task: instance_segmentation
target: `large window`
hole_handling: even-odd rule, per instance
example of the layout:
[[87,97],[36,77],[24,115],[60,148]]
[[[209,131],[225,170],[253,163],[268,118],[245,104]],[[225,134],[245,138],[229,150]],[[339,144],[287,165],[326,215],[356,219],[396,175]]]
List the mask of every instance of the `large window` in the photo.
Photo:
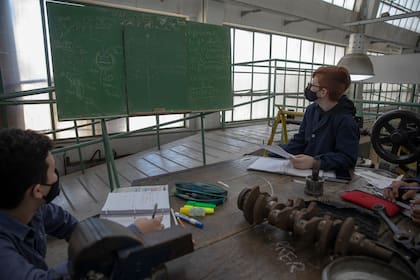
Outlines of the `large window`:
[[[401,14],[418,11],[420,10],[420,0],[383,0],[379,5],[377,17],[398,15]],[[419,17],[409,17],[411,18],[395,19],[397,20],[387,21],[387,23],[406,29],[419,33],[420,33],[420,21]]]
[[[225,120],[229,122],[264,119],[273,117],[276,112],[275,105],[295,110],[303,110],[308,104],[302,94],[305,85],[310,81],[312,71],[323,65],[335,65],[345,52],[345,48],[341,46],[275,34],[231,28],[232,49],[234,104],[249,103],[227,111]],[[35,89],[48,86],[47,67],[42,28],[40,0],[6,0],[0,7],[9,9],[11,31],[0,38],[6,42],[14,42],[7,51],[14,59],[9,60],[16,64],[9,67],[17,69],[13,80],[5,81],[9,85],[17,85],[7,92]],[[79,125],[85,125],[78,131],[80,136],[92,136],[101,134],[100,126],[93,124],[91,120],[65,121],[57,121],[56,105],[47,102],[54,99],[54,93],[45,93],[23,98],[28,101],[43,100],[46,104],[29,104],[20,106],[25,128],[40,130],[61,129]],[[408,102],[419,96],[413,96],[417,91],[410,85],[365,84],[363,99],[383,101],[394,100],[398,102]],[[138,117],[121,118],[108,122],[108,132],[113,133],[137,130],[157,124],[156,116],[140,116]],[[406,12],[419,10],[420,0],[401,0],[395,1],[387,0],[380,3],[378,14],[387,12],[391,15]],[[419,32],[420,26],[418,18],[404,19],[393,22]],[[349,9],[353,9],[354,1],[346,0],[325,1]],[[178,120],[184,116],[181,114],[159,116],[160,123]],[[75,130],[70,130],[63,132],[58,132],[55,136],[59,138],[75,137]],[[183,127],[186,122],[178,121],[164,128]],[[371,111],[374,106],[365,104],[364,108]]]
[[337,6],[342,7],[349,10],[353,10],[354,8],[355,0],[323,0],[323,1]]
[[234,84],[234,104],[253,102],[236,108],[226,113],[226,121],[230,122],[259,119],[271,117],[276,113],[273,104],[295,110],[301,110],[308,105],[302,94],[304,88],[311,78],[312,71],[322,65],[335,65],[344,54],[344,47],[273,34],[250,31],[232,28],[232,42],[234,70],[233,78]]
[[[7,33],[2,33],[0,38],[8,42],[15,42],[14,46],[9,46],[7,54],[16,58],[10,58],[6,61],[17,65],[0,65],[3,69],[16,68],[16,74],[12,79],[5,81],[5,85],[13,85],[11,92],[43,88],[48,86],[47,70],[45,59],[44,38],[43,38],[41,9],[39,0],[6,0],[0,6],[0,8],[7,8],[11,16],[8,25],[12,26],[12,31]],[[55,104],[51,105],[48,104],[50,97],[48,93],[44,93],[22,98],[27,101],[40,100],[45,100],[45,104],[34,104],[22,105],[22,110],[19,111],[23,118],[24,128],[43,131],[54,129],[61,129],[71,127],[76,123],[79,125],[90,124],[91,120],[65,121],[58,121]],[[156,116],[142,116],[138,117],[120,118],[109,122],[107,126],[110,133],[116,133],[141,129],[156,124]],[[79,136],[84,136],[101,135],[101,130],[99,125],[88,125],[79,129]],[[160,116],[159,122],[162,123],[176,120],[182,118],[184,114],[172,114],[168,115]],[[76,137],[75,130],[68,130],[63,132],[58,132],[54,137],[61,138],[65,138]],[[185,122],[181,121],[163,127],[166,128],[183,127]],[[52,93],[50,98],[54,99],[54,93]]]

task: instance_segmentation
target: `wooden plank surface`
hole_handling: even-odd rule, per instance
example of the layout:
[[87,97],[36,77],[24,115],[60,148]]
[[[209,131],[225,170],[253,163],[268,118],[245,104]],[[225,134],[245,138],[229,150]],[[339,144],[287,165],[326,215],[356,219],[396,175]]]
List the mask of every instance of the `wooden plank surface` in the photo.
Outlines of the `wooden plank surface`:
[[[147,178],[154,176],[167,174],[168,170],[164,170],[151,161],[145,159],[149,154],[160,155],[166,159],[170,159],[176,164],[180,166],[184,169],[202,165],[202,156],[201,133],[200,133],[162,145],[160,152],[155,148],[115,160],[116,167],[118,174],[121,183],[125,184],[132,183],[133,180]],[[110,189],[106,169],[106,164],[99,166],[87,169],[84,176],[80,171],[66,176],[60,176],[61,186],[63,190],[59,197],[55,199],[54,203],[58,204],[81,220],[94,215],[98,214],[103,204]],[[48,244],[47,259],[47,263],[51,266],[59,264],[66,260],[67,256],[67,243],[61,240],[51,239]],[[213,164],[222,161],[241,157],[241,154],[236,149],[220,151],[207,146],[206,153],[206,158],[207,164]],[[229,129],[215,130],[205,133],[209,138],[217,138],[224,135],[225,131],[241,131],[245,127],[238,127]],[[267,140],[271,129],[265,124],[251,126],[253,130],[257,128],[261,131],[266,131]],[[253,144],[245,141],[243,149],[253,151],[255,147],[255,143]],[[230,136],[219,138],[229,142]],[[217,136],[208,136],[213,134]]]
[[[201,133],[196,134],[161,146],[160,151],[155,148],[122,158],[115,161],[119,181],[121,186],[130,186],[133,180],[175,172],[202,165],[202,152]],[[78,217],[88,217],[97,206],[86,208],[86,205],[103,205],[109,190],[109,182],[106,163],[86,170],[85,174],[79,172],[59,177],[62,182],[63,194],[60,198],[57,198],[56,203],[62,206],[70,211]],[[268,138],[271,131],[272,130],[265,123],[246,127],[240,127],[209,131],[205,133],[206,143],[206,164],[213,164],[222,161],[239,158],[244,154],[253,152],[259,148],[260,138]],[[253,138],[243,137],[250,132],[257,133],[259,137]],[[88,213],[83,212],[87,209]]]

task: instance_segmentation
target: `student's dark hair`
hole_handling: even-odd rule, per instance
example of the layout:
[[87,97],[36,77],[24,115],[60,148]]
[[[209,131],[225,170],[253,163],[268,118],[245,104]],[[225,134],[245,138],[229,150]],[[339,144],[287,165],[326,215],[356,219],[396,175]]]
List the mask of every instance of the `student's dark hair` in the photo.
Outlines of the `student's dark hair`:
[[318,77],[318,81],[320,86],[327,89],[329,94],[329,98],[333,101],[338,101],[339,99],[349,86],[351,82],[350,76],[348,71],[346,68],[338,66],[327,66],[325,67],[321,67],[316,70],[312,75],[313,79],[316,75]]
[[12,209],[18,206],[23,199],[25,192],[34,185],[40,183],[46,183],[48,165],[46,161],[49,152],[52,148],[52,141],[46,136],[30,130],[24,130],[8,128],[0,128],[0,178],[1,182],[0,209]]

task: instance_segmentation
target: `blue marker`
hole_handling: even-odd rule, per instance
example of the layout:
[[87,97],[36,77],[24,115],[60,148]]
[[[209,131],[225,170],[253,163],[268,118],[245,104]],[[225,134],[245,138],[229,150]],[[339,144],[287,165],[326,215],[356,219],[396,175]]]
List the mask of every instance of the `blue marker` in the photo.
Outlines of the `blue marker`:
[[180,212],[175,212],[175,216],[195,226],[199,228],[203,228],[203,223],[195,219],[185,215],[178,213]]

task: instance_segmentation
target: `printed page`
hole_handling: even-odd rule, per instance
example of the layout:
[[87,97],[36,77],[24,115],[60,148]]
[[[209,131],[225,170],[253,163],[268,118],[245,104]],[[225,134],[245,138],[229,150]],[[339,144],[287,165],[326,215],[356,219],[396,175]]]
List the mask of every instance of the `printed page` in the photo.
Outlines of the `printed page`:
[[104,206],[102,207],[101,214],[105,214],[113,212],[114,213],[118,213],[125,214],[132,213],[134,208],[134,206],[133,208],[134,202],[132,194],[127,192],[112,192],[114,193],[109,193],[105,202]]
[[155,186],[148,186],[136,187],[137,191],[133,193],[132,192],[134,201],[133,205],[136,210],[146,210],[153,211],[154,205],[156,202],[158,205],[158,210],[164,210],[169,211],[170,207],[169,202],[169,194],[167,185],[157,185]]
[[124,225],[129,225],[136,219],[142,217],[147,218],[151,218],[155,203],[158,204],[156,216],[163,216],[162,224],[166,227],[164,228],[170,227],[170,209],[168,185],[156,185],[154,186],[137,186],[117,189],[116,192],[109,193],[101,212],[101,217],[112,220]]
[[281,147],[277,145],[261,145],[262,148],[268,151],[283,157],[287,159],[288,158],[294,158],[295,156],[289,153]]
[[[311,176],[312,174],[312,169],[296,169],[291,166],[288,166],[285,172],[285,174],[291,175],[293,176],[304,177]],[[322,170],[320,170],[319,175],[320,176],[322,176]]]
[[389,186],[391,185],[392,181],[399,180],[403,177],[402,176],[394,177],[390,177],[379,174],[381,170],[377,170],[373,169],[372,170],[360,169],[357,168],[354,173],[355,174],[363,178],[370,184],[375,187],[380,189],[384,189]]
[[260,157],[255,161],[249,166],[248,165],[248,169],[276,173],[283,174],[285,173],[286,167],[289,163],[289,161],[287,160],[269,157]]
[[[127,227],[131,224],[133,224],[136,219],[141,218],[147,218],[151,219],[151,215],[136,215],[130,216],[110,215],[106,215],[102,216],[101,214],[101,218],[104,218],[115,222]],[[163,216],[162,221],[162,225],[163,225],[165,229],[171,227],[171,218],[170,214],[163,214],[163,215],[159,213],[155,216]]]

